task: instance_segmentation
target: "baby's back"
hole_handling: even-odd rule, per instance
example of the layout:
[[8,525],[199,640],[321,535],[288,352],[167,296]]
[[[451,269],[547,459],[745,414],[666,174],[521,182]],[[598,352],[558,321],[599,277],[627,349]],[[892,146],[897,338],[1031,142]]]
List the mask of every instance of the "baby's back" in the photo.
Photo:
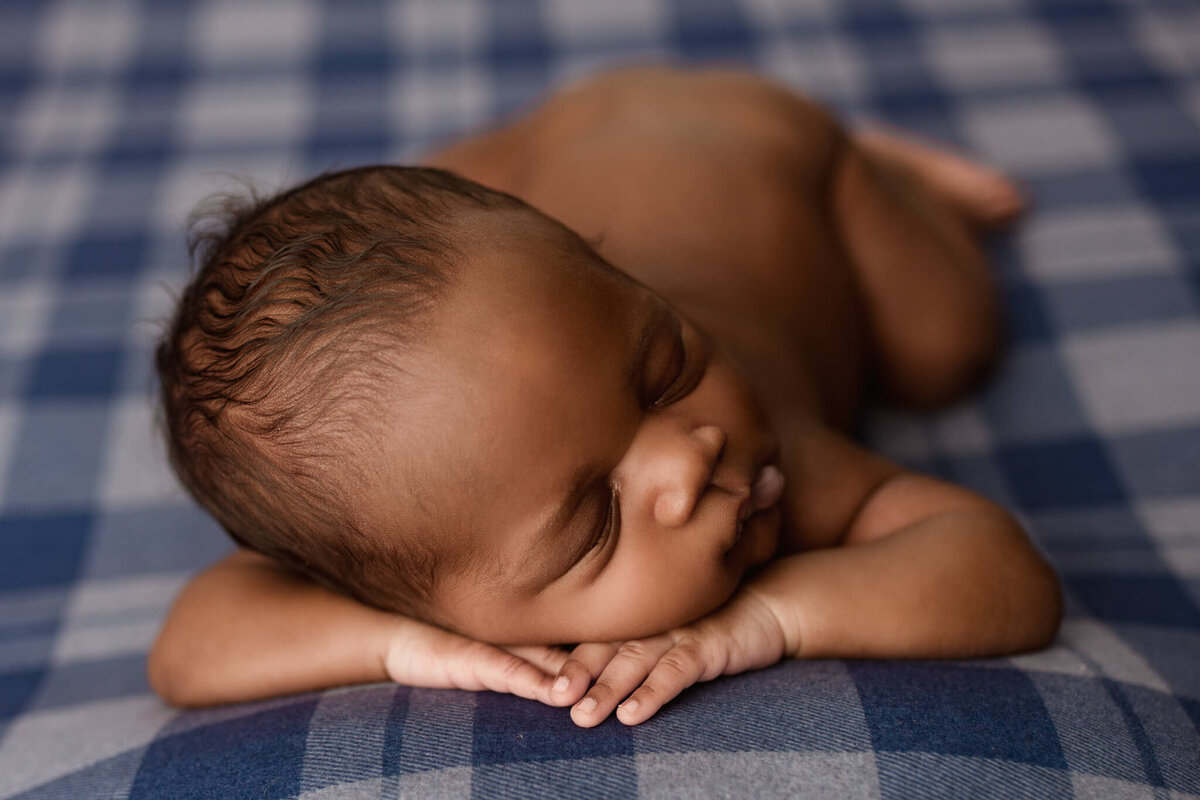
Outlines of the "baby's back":
[[518,122],[464,142],[433,156],[429,162],[513,193],[592,240],[606,259],[666,296],[732,351],[752,377],[763,375],[762,390],[791,406],[815,404],[820,394],[826,408],[853,409],[858,395],[864,345],[861,303],[834,227],[829,202],[829,177],[845,139],[836,122],[822,108],[750,75],[718,72],[691,73],[662,69],[631,69],[608,74],[568,88]]

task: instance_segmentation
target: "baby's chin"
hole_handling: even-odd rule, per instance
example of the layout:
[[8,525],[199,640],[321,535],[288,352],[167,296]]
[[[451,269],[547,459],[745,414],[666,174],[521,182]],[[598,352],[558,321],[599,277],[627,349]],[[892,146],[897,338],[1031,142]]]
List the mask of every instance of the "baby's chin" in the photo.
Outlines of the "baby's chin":
[[695,598],[681,608],[669,609],[658,603],[651,605],[650,610],[636,615],[625,615],[621,618],[603,622],[594,619],[586,631],[581,629],[578,636],[573,638],[584,641],[622,641],[652,637],[689,624],[719,609],[735,594],[740,586],[740,574],[735,574],[729,582],[722,581],[719,586],[710,586],[703,596]]

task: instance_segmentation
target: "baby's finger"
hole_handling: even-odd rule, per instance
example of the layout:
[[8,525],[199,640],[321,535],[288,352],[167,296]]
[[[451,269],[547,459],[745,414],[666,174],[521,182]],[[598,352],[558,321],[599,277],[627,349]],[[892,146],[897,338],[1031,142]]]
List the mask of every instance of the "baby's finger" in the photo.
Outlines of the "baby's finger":
[[635,725],[646,721],[661,708],[702,677],[705,666],[701,655],[693,642],[678,644],[662,657],[639,688],[617,707],[616,715],[619,721],[627,725]]
[[591,727],[603,721],[621,701],[637,688],[651,672],[658,661],[672,646],[672,642],[666,635],[649,639],[624,642],[584,698],[573,707],[571,714],[573,721],[581,727]]
[[553,705],[570,705],[579,700],[617,652],[619,645],[612,643],[586,643],[576,647],[564,661],[557,672],[557,677],[552,686]]
[[529,662],[548,674],[553,675],[557,674],[571,654],[562,648],[546,646],[508,646],[503,649]]
[[464,682],[459,684],[460,688],[475,690],[484,689],[512,694],[521,697],[551,704],[550,690],[552,679],[550,675],[519,656],[494,647],[487,647],[487,652],[477,654],[463,663],[464,668],[470,672],[464,676]]

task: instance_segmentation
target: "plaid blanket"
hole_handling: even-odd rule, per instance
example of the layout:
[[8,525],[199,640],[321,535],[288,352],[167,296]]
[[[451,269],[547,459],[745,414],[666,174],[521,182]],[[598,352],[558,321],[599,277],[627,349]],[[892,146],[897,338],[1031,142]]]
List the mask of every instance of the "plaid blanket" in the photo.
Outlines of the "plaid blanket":
[[[545,0],[158,2],[22,2],[0,2],[0,796],[30,798],[545,797],[1200,797],[1200,8],[1191,0],[973,0]],[[332,167],[411,158],[422,147],[530,103],[555,83],[610,63],[648,57],[741,63],[823,98],[849,118],[879,118],[965,147],[1018,174],[1035,198],[1033,218],[994,252],[1013,347],[985,392],[935,416],[873,411],[862,432],[871,445],[908,464],[969,486],[1017,510],[1063,576],[1069,609],[1057,644],[1033,656],[965,662],[793,662],[695,687],[644,726],[575,730],[564,711],[505,696],[375,685],[180,714],[147,690],[143,657],[173,595],[191,573],[231,547],[175,485],[154,430],[150,350],[186,271],[186,212],[235,173],[276,187]]]

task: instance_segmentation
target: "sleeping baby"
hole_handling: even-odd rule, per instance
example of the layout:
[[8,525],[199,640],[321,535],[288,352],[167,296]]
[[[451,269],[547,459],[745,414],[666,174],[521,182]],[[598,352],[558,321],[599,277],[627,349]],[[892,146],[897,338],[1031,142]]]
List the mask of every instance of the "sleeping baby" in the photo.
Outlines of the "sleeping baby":
[[821,107],[769,82],[737,72],[637,68],[606,74],[562,90],[530,113],[434,153],[421,167],[378,166],[327,174],[269,199],[227,200],[196,229],[197,269],[157,353],[170,460],[184,484],[240,547],[191,581],[177,600],[149,657],[151,684],[171,704],[208,705],[366,681],[504,691],[570,709],[576,724],[641,723],[691,684],[800,657],[979,657],[1043,647],[1054,637],[1061,611],[1057,579],[1011,515],[979,494],[909,471],[855,443],[849,433],[867,396],[928,408],[956,399],[982,376],[998,345],[997,307],[978,237],[1015,219],[1023,205],[1015,186],[991,169],[887,132],[847,132]]

